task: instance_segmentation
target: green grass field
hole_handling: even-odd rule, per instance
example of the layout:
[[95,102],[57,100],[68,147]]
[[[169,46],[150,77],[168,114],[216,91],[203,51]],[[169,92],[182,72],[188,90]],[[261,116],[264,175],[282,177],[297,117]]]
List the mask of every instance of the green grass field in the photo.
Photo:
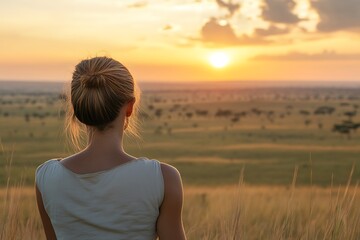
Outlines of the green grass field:
[[[142,139],[127,139],[125,144],[130,154],[152,158],[177,166],[182,175],[185,185],[225,185],[237,183],[241,169],[245,169],[244,179],[247,184],[266,185],[287,185],[291,183],[295,168],[298,169],[297,183],[301,185],[316,185],[327,186],[331,184],[345,185],[351,170],[354,165],[353,184],[360,180],[360,130],[351,129],[349,134],[331,131],[335,124],[340,124],[344,121],[350,121],[355,124],[360,122],[358,110],[360,104],[359,89],[305,89],[279,88],[273,89],[203,90],[187,91],[183,90],[145,91],[141,103]],[[27,185],[33,185],[35,167],[51,158],[64,157],[72,153],[65,143],[63,105],[59,97],[60,92],[14,92],[8,91],[0,91],[0,134],[2,149],[0,153],[0,185],[5,186],[9,175],[13,183],[22,180]],[[334,108],[331,113],[315,113],[323,106]]]

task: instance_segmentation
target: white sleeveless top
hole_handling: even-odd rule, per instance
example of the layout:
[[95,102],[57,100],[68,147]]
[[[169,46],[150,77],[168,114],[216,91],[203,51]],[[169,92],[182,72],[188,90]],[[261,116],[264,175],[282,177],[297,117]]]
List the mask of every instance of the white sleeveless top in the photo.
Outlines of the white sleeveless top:
[[67,240],[98,239],[104,240],[111,239],[134,239],[145,240],[156,239],[156,223],[159,213],[159,208],[162,202],[164,194],[164,182],[159,161],[139,158],[107,170],[85,174],[76,174],[65,167],[58,160],[52,159],[39,166],[36,171],[36,183],[41,193],[45,209],[50,218],[58,240],[63,239]]

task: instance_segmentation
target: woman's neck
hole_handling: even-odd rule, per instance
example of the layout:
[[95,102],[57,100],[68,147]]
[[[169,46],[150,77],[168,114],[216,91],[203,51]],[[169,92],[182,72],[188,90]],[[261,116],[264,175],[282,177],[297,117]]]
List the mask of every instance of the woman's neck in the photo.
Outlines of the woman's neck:
[[89,136],[89,143],[87,147],[84,151],[96,155],[103,155],[101,156],[111,155],[115,156],[120,154],[121,155],[125,154],[123,147],[123,134],[120,130],[119,132],[114,129],[108,129],[110,130],[102,131],[96,131],[92,132]]

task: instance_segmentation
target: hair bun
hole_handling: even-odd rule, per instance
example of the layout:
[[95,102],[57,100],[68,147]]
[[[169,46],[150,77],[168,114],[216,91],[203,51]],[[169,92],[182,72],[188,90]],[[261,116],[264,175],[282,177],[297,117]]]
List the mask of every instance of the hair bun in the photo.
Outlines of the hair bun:
[[81,86],[82,84],[84,88],[100,88],[105,86],[105,79],[101,74],[97,73],[92,73],[94,74],[86,74],[81,76],[80,78]]

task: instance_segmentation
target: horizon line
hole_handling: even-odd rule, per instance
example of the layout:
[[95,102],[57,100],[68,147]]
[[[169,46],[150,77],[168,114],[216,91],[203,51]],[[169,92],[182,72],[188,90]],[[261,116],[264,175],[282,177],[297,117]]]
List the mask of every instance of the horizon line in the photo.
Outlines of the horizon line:
[[[166,81],[162,80],[137,80],[138,83],[145,84],[149,83],[150,84],[191,84],[195,83],[199,84],[206,83],[265,83],[306,83],[319,83],[323,84],[332,83],[360,83],[360,79],[358,80],[300,80],[302,79],[296,80],[273,80],[269,79],[265,80],[205,80],[207,79],[201,80],[187,80],[183,81],[175,80],[170,80],[170,79]],[[64,83],[71,82],[71,80],[44,80],[26,79],[28,80],[22,79],[1,79],[0,77],[0,82],[8,82],[41,83]]]
[[[207,81],[186,81],[182,82],[176,81],[137,81],[141,91],[172,91],[207,90],[211,90],[218,89],[216,90],[247,89],[274,89],[279,88],[283,89],[286,88],[299,89],[304,88],[308,89],[310,88],[355,89],[360,89],[360,81],[338,81],[334,80],[326,81],[312,81],[308,80],[304,81],[296,80],[259,80],[255,81],[253,80],[223,81]],[[69,85],[70,81],[54,81],[34,80],[36,81],[28,80],[8,80],[0,79],[1,88],[0,90],[19,89],[27,88],[32,89],[37,88],[41,86],[48,90],[65,89]]]

